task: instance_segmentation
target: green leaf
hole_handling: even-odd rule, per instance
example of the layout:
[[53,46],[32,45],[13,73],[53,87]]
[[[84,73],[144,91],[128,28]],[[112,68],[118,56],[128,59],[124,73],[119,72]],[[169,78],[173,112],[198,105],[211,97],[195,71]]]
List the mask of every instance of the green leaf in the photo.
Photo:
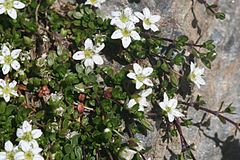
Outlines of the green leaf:
[[221,12],[219,12],[215,14],[215,16],[217,19],[224,20],[225,18],[225,14]]
[[64,147],[64,151],[68,154],[72,152],[73,149],[71,145],[70,144],[66,144]]
[[78,146],[74,148],[74,151],[76,156],[78,160],[82,160],[82,150],[80,146]]

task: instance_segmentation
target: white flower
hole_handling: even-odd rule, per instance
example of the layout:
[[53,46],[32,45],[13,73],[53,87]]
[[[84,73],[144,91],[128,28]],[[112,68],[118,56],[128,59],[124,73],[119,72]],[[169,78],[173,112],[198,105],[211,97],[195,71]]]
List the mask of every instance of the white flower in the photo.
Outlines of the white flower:
[[135,12],[135,14],[137,17],[143,21],[143,27],[145,30],[149,30],[150,29],[155,32],[159,30],[157,26],[154,24],[160,20],[160,16],[158,15],[151,15],[150,10],[148,8],[144,8],[143,10],[143,14],[139,12]]
[[199,89],[200,87],[200,85],[205,85],[205,82],[203,78],[202,77],[204,73],[204,68],[200,68],[195,66],[197,65],[191,62],[190,67],[191,70],[190,73],[189,77],[191,81],[192,81],[196,84]]
[[163,102],[160,102],[159,105],[163,110],[167,113],[168,119],[171,123],[172,121],[173,123],[174,117],[183,117],[184,115],[176,109],[178,101],[175,99],[170,99],[170,101],[166,93],[164,93],[164,98]]
[[115,25],[120,28],[121,27],[125,26],[123,25],[127,23],[131,23],[135,24],[139,22],[139,19],[133,14],[132,9],[127,7],[128,8],[126,8],[122,11],[116,11],[111,13],[113,18],[112,19],[110,23],[111,25]]
[[94,46],[92,40],[88,38],[88,39],[85,40],[85,47],[84,51],[79,51],[75,53],[74,52],[73,59],[76,60],[84,60],[84,64],[86,68],[87,67],[90,66],[88,67],[94,68],[94,63],[98,65],[102,65],[104,62],[102,58],[98,53],[105,47],[105,44],[103,43],[100,45]]
[[12,19],[16,19],[17,17],[17,13],[16,9],[23,9],[25,6],[25,4],[19,1],[9,0],[0,0],[0,14],[2,14],[6,12],[7,12],[7,13]]
[[125,148],[121,151],[120,156],[121,157],[126,160],[132,160],[134,156],[137,152],[133,150],[128,148],[127,146],[126,148]]
[[133,38],[135,40],[140,40],[141,38],[139,34],[135,31],[135,25],[132,23],[127,23],[121,26],[115,31],[113,33],[111,37],[113,39],[120,39],[122,40],[122,44],[124,48],[127,48],[130,44]]
[[94,7],[101,8],[101,4],[105,2],[107,0],[87,0],[85,3],[85,5],[93,5]]
[[132,108],[134,105],[139,104],[139,108],[138,111],[144,111],[144,107],[146,107],[150,105],[150,104],[147,100],[147,96],[149,96],[152,92],[152,88],[147,88],[149,89],[144,90],[137,95],[137,97],[132,99],[128,102],[128,108]]
[[6,141],[4,146],[5,152],[0,152],[0,160],[13,160],[14,158],[14,156],[17,150],[17,147],[14,147],[11,141]]
[[1,52],[0,60],[0,64],[3,64],[2,71],[5,76],[8,72],[9,74],[10,69],[12,68],[17,71],[18,70],[20,69],[20,63],[16,60],[18,57],[21,51],[21,49],[16,49],[11,52],[10,52],[9,48],[5,45],[3,45]]
[[41,147],[40,149],[37,143],[35,146],[33,146],[29,143],[24,141],[22,142],[20,142],[19,147],[21,147],[21,151],[17,152],[14,157],[14,160],[44,160],[44,159],[40,154],[41,150],[42,151]]
[[133,67],[134,72],[131,72],[127,74],[127,77],[136,81],[136,89],[140,89],[144,84],[148,86],[153,86],[153,85],[152,81],[148,78],[152,73],[153,72],[153,68],[150,67],[142,68],[139,64],[135,63],[134,62]]
[[20,143],[23,142],[28,142],[33,143],[31,144],[37,143],[36,140],[37,139],[40,137],[41,137],[42,133],[43,132],[39,129],[32,129],[32,125],[27,121],[24,121],[21,127],[17,129],[17,134],[16,132],[17,137],[21,139],[20,142]]
[[10,98],[13,94],[13,96],[18,96],[18,94],[16,90],[16,86],[17,82],[14,80],[10,83],[7,82],[9,81],[5,81],[2,79],[0,79],[0,95],[3,96],[4,100],[7,102],[9,102]]

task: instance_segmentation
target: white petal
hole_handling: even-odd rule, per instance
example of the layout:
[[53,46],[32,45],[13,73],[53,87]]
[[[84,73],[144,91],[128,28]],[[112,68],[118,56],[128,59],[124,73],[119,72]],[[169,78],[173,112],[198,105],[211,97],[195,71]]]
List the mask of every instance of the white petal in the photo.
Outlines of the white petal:
[[38,154],[43,150],[41,148],[37,147],[36,147],[32,149],[32,151],[34,154]]
[[144,16],[148,18],[151,16],[150,10],[148,8],[144,8],[143,11]]
[[7,159],[6,155],[7,157],[7,153],[5,152],[0,152],[0,160],[6,160]]
[[10,69],[10,65],[6,64],[4,64],[2,70],[3,74],[5,75],[9,73]]
[[124,48],[126,48],[130,45],[131,41],[131,38],[129,37],[123,37],[122,40],[122,44]]
[[0,64],[4,64],[4,57],[2,56],[0,56]]
[[84,51],[79,51],[75,53],[74,52],[73,59],[76,60],[80,60],[85,59],[85,56]]
[[34,155],[33,160],[44,160],[44,158],[40,155]]
[[169,122],[173,122],[174,121],[174,117],[171,113],[167,113]]
[[131,31],[131,37],[135,40],[140,40],[141,38],[139,34],[135,31]]
[[160,20],[160,16],[158,15],[153,15],[149,18],[151,23],[155,23],[159,21]]
[[86,50],[87,49],[93,49],[93,43],[91,39],[89,38],[87,40],[86,38],[84,45]]
[[134,71],[137,75],[142,74],[142,68],[139,64],[135,63],[133,65],[133,69]]
[[167,106],[164,102],[160,102],[159,105],[164,111],[166,110],[166,106]]
[[143,83],[137,80],[136,83],[136,89],[140,89],[142,87]]
[[10,152],[13,150],[13,145],[11,141],[8,141],[6,142],[4,147],[5,151]]
[[168,103],[168,106],[174,109],[178,106],[177,105],[178,101],[175,99],[170,99]]
[[164,92],[164,98],[163,102],[167,105],[169,100],[168,95],[167,96],[166,92]]
[[6,87],[6,82],[2,79],[0,79],[0,86],[4,88]]
[[141,97],[143,98],[140,98],[139,103],[141,106],[145,106],[146,107],[150,105],[150,104],[145,97]]
[[5,94],[4,92],[3,96],[4,100],[6,101],[4,102],[9,102],[10,98],[10,94]]
[[134,23],[130,22],[127,22],[126,24],[126,28],[129,32],[130,31],[135,29],[135,27]]
[[144,21],[143,23],[143,27],[145,30],[149,30],[151,26],[150,25],[145,23]]
[[5,45],[3,45],[2,50],[3,51],[1,51],[3,56],[7,56],[10,55],[10,51],[8,47]]
[[97,54],[95,54],[95,56],[94,54],[92,58],[94,62],[94,63],[98,65],[102,65],[104,62],[101,56]]
[[0,0],[0,3],[4,3],[6,1],[4,0]]
[[128,102],[127,106],[128,104],[128,108],[132,108],[133,106],[137,104],[137,102],[133,99],[132,99]]
[[36,139],[40,137],[41,137],[42,133],[43,132],[39,129],[35,129],[31,131],[33,138]]
[[21,51],[21,49],[16,49],[11,52],[11,57],[14,59],[18,58],[19,55]]
[[139,21],[139,20],[136,16],[132,15],[131,17],[130,15],[130,20],[135,23],[138,23]]
[[87,58],[84,62],[85,67],[91,67],[93,70],[94,66],[94,62],[91,58]]
[[112,10],[111,15],[115,17],[119,17],[121,14],[121,12],[119,11],[113,11]]
[[132,73],[128,73],[127,76],[128,78],[133,79],[135,80],[136,78],[136,74],[131,72]]
[[112,35],[111,36],[112,39],[119,39],[123,37],[122,31],[119,29],[115,31],[114,31]]
[[22,129],[18,128],[16,134],[18,138],[21,138],[22,137],[24,133]]
[[196,80],[199,84],[204,85],[206,84],[203,78],[199,76],[199,77],[196,78]]
[[105,44],[103,42],[102,44],[98,46],[94,49],[94,53],[98,53],[103,50],[103,49],[105,46]]
[[12,8],[12,9],[7,10],[8,15],[13,19],[16,19],[17,18],[17,14],[16,10]]
[[152,88],[148,88],[148,89],[142,91],[141,93],[141,97],[145,97],[149,96],[152,92]]
[[132,9],[128,7],[124,9],[124,15],[128,17],[132,15]]
[[3,94],[3,90],[4,89],[0,88],[0,96],[4,95]]
[[0,5],[0,14],[6,13],[5,12],[6,10],[4,6],[2,5]]
[[24,152],[30,151],[31,149],[31,147],[29,143],[25,141],[21,141],[19,144],[21,148]]
[[153,68],[149,67],[147,67],[143,69],[142,74],[146,77],[150,76],[152,74],[153,70]]
[[139,19],[143,20],[144,19],[144,15],[140,12],[136,12],[134,13]]
[[13,4],[14,8],[19,9],[23,9],[25,6],[25,4],[19,1],[14,1]]
[[184,114],[183,114],[177,110],[175,108],[174,110],[173,108],[172,113],[175,117],[184,117]]
[[28,132],[32,131],[32,126],[28,121],[24,121],[22,126],[23,132]]
[[9,82],[9,87],[12,88],[14,88],[16,85],[17,83],[14,79],[10,84]]
[[144,84],[148,86],[153,86],[153,84],[151,80],[149,78],[145,78],[143,81]]
[[24,160],[25,159],[24,152],[20,151],[22,152],[17,152],[14,157],[14,160]]
[[154,33],[155,32],[159,30],[157,26],[153,24],[151,25],[151,29]]
[[195,64],[191,62],[190,67],[192,73],[195,69]]
[[14,60],[15,61],[12,61],[11,66],[15,71],[16,69],[16,71],[20,69],[20,63],[18,61]]

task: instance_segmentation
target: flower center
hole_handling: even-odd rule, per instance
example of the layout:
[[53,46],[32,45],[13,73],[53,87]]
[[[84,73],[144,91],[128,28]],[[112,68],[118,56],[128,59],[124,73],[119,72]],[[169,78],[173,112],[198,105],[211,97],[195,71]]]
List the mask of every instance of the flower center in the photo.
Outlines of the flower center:
[[151,25],[150,19],[149,18],[145,18],[144,21],[145,24],[150,25]]
[[6,10],[13,8],[13,1],[11,0],[6,0],[4,4],[3,4]]
[[123,29],[122,32],[123,36],[125,37],[129,37],[130,33],[127,29]]
[[25,152],[25,160],[32,160],[33,159],[33,155],[32,152],[28,151],[29,152]]
[[167,106],[165,111],[168,113],[172,111],[172,108],[168,106]]
[[142,81],[146,78],[141,74],[139,75],[136,76],[136,77],[138,81]]
[[33,139],[32,136],[31,132],[25,132],[22,138],[23,140],[27,141],[31,141]]
[[124,15],[121,15],[120,20],[124,23],[128,22],[129,20],[129,18]]
[[196,79],[197,75],[194,73],[193,72],[190,76],[191,79],[194,80]]
[[8,56],[4,56],[4,60],[5,64],[11,64],[11,63],[13,59],[11,56],[12,55],[6,55]]
[[8,85],[3,89],[3,93],[6,94],[10,94],[11,93],[11,89]]
[[14,158],[14,153],[12,152],[7,152],[7,157],[6,155],[7,159],[8,160],[13,160]]
[[93,4],[96,4],[97,0],[91,0],[89,1]]
[[88,57],[92,57],[93,53],[92,50],[88,49],[87,50],[86,49],[84,53],[86,58],[87,57],[90,58]]

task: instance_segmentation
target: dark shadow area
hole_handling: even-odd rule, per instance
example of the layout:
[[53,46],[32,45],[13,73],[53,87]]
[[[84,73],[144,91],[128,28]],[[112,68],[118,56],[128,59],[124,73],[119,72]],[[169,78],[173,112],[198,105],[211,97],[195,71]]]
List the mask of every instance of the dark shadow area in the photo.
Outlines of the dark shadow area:
[[129,3],[140,3],[142,1],[140,0],[128,0]]

